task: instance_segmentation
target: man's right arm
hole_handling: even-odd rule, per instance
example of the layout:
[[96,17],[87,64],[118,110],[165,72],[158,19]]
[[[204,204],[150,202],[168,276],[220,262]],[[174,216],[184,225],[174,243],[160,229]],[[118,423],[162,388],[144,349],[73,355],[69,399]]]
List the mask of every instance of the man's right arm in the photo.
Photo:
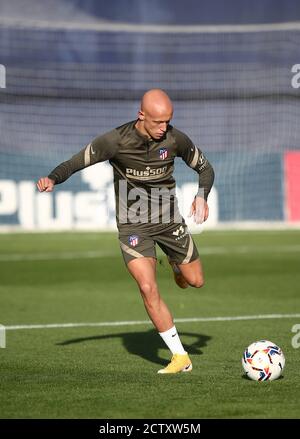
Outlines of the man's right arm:
[[56,184],[64,183],[72,174],[96,163],[111,159],[117,153],[119,142],[119,133],[115,129],[103,135],[97,137],[83,149],[68,160],[62,163],[52,170],[48,176],[40,178],[37,184],[37,187],[40,192],[46,191],[47,192],[51,192]]

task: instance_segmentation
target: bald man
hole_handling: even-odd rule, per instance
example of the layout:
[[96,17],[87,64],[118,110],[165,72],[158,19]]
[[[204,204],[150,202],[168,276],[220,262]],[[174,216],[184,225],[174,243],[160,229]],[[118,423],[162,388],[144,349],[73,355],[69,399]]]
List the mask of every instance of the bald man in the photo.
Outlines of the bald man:
[[182,288],[192,287],[199,288],[204,284],[203,272],[197,249],[178,208],[175,190],[175,181],[173,175],[175,157],[181,157],[189,167],[199,174],[199,189],[192,204],[190,213],[198,225],[206,220],[209,212],[207,198],[214,180],[213,168],[203,154],[185,134],[170,125],[173,114],[173,105],[168,95],[161,89],[153,89],[146,92],[142,98],[138,118],[94,139],[83,149],[69,160],[60,164],[46,177],[40,178],[37,184],[39,191],[51,192],[55,186],[67,180],[73,173],[99,162],[109,160],[114,172],[114,185],[116,200],[116,215],[120,245],[124,260],[130,273],[136,281],[147,312],[158,332],[172,353],[171,362],[157,373],[167,374],[192,371],[192,363],[180,340],[170,311],[159,292],[156,277],[156,244],[164,251],[172,267],[176,283]]

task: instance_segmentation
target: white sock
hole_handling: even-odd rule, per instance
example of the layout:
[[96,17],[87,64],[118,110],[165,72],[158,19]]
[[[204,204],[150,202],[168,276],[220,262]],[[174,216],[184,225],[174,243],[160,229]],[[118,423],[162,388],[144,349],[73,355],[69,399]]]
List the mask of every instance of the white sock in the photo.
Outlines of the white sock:
[[186,352],[183,347],[178,334],[175,326],[164,332],[159,333],[159,334],[162,338],[172,353],[173,354],[186,354]]

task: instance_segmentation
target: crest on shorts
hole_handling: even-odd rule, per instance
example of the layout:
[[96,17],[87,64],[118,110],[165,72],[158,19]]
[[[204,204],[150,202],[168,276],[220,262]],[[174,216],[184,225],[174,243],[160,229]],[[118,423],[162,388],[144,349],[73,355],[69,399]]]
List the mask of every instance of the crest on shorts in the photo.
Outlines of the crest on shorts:
[[168,149],[166,148],[160,148],[159,152],[159,156],[161,160],[165,160],[168,156]]
[[128,240],[130,245],[133,247],[137,246],[139,241],[139,239],[138,235],[132,235],[130,236],[129,236]]

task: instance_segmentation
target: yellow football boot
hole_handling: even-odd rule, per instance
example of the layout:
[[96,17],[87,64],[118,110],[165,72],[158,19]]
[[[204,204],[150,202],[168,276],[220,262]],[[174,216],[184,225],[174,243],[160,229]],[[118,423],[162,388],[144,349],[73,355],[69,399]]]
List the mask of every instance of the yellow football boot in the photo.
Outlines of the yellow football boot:
[[165,368],[158,371],[159,374],[169,374],[181,372],[188,372],[192,371],[192,363],[187,353],[185,354],[174,354],[172,357],[171,361]]

